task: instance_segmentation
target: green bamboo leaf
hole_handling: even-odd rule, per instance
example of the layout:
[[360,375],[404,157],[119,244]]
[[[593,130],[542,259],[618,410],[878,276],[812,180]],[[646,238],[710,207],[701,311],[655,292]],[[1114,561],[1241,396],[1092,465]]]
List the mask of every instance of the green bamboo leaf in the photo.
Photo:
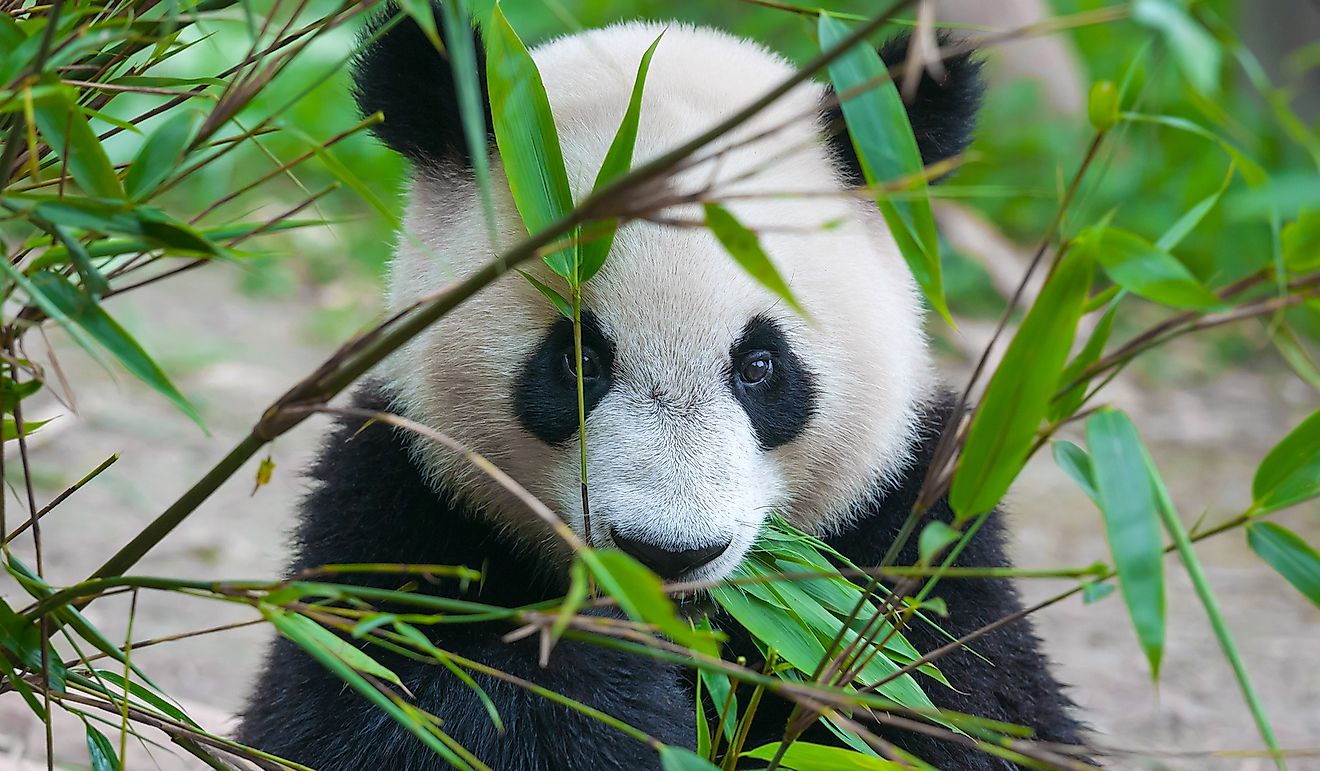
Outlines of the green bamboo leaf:
[[446,52],[452,72],[465,142],[481,201],[489,238],[492,244],[496,242],[496,221],[490,171],[488,128],[485,122],[485,97],[481,88],[468,0],[451,0],[439,4]]
[[1210,33],[1190,16],[1181,4],[1172,0],[1135,0],[1132,9],[1132,16],[1135,21],[1159,33],[1170,50],[1187,80],[1204,96],[1213,97],[1219,90],[1219,75],[1222,62],[1222,50],[1220,45]]
[[[781,759],[780,767],[797,771],[898,771],[912,768],[907,764],[901,764],[880,758],[871,757],[843,748],[798,741],[790,744]],[[778,754],[781,743],[776,741],[742,753],[742,757],[770,761]]]
[[120,767],[120,763],[113,746],[107,737],[85,720],[86,742],[92,771],[117,771]]
[[517,271],[546,298],[550,301],[565,318],[573,319],[573,310],[571,304],[557,291],[537,279],[531,274],[522,270]]
[[1301,423],[1267,454],[1259,466],[1253,479],[1252,490],[1254,505],[1261,513],[1277,510],[1313,498],[1320,493],[1320,411],[1316,411]]
[[[1071,360],[1060,375],[1059,382],[1061,386],[1066,388],[1080,377],[1084,371],[1098,360],[1111,334],[1117,310],[1125,293],[1123,289],[1111,299],[1109,307],[1099,320],[1081,351]],[[1052,422],[1060,420],[1073,414],[1084,401],[1091,379],[1085,378],[1054,398],[1047,413],[1047,418]]]
[[782,299],[800,315],[806,317],[806,313],[793,296],[790,289],[761,246],[757,235],[738,221],[727,209],[715,202],[703,203],[706,224],[712,233],[741,267],[758,282]]
[[[727,712],[722,730],[725,740],[732,742],[737,723],[738,705],[737,694],[728,675],[713,670],[701,669],[698,673],[698,678],[704,685],[718,721],[718,716]],[[714,634],[708,618],[704,616],[695,628],[706,634]],[[698,711],[705,712],[704,708]]]
[[1087,436],[1096,491],[1122,593],[1142,647],[1151,666],[1152,680],[1158,678],[1165,637],[1165,596],[1162,541],[1155,492],[1142,455],[1143,449],[1135,428],[1123,413],[1105,408],[1087,420]]
[[965,519],[987,513],[998,503],[1025,462],[1040,423],[1045,416],[1073,339],[1091,281],[1092,263],[1085,254],[1066,253],[1021,324],[990,381],[973,421],[952,484],[949,500],[958,517]]
[[1232,168],[1226,175],[1220,187],[1213,193],[1200,201],[1180,217],[1155,243],[1157,249],[1167,252],[1173,249],[1197,226],[1219,201],[1232,179]]
[[663,771],[719,771],[718,767],[701,757],[686,748],[670,745],[666,745],[660,749],[659,754]]
[[172,115],[153,131],[134,158],[124,179],[125,190],[130,199],[135,201],[146,199],[172,174],[178,171],[180,162],[201,119],[201,114],[190,110]]
[[709,757],[712,743],[712,738],[703,700],[702,679],[697,677],[694,686],[694,711],[697,737],[696,752],[699,757]]
[[[938,239],[923,172],[924,167],[902,98],[877,52],[864,43],[860,43],[828,66],[829,75],[836,94],[849,96],[840,103],[867,184],[879,185],[900,180],[912,180],[901,196],[878,196],[877,204],[906,262],[933,308],[952,325],[944,294]],[[822,51],[834,47],[850,34],[849,26],[822,11],[819,20],[819,40]]]
[[[1233,671],[1241,692],[1264,743],[1271,753],[1277,769],[1287,771],[1286,764],[1267,714],[1246,670],[1246,666],[1207,578],[1157,467],[1145,446],[1136,438],[1134,449],[1144,463],[1156,500],[1159,515],[1172,540],[1196,593],[1204,608],[1221,649]],[[1127,421],[1133,436],[1136,437],[1135,428]]]
[[[227,256],[236,256],[231,252],[223,251],[217,244],[222,241],[248,236],[259,230],[264,233],[280,232],[293,229],[325,226],[325,220],[301,220],[291,219],[276,223],[240,223],[191,231]],[[107,257],[128,254],[133,254],[159,247],[157,243],[144,238],[119,238],[98,240],[86,246],[87,253],[93,258]],[[30,263],[32,269],[36,270],[66,263],[70,260],[69,250],[63,246],[53,246]]]
[[938,520],[933,520],[924,527],[918,539],[919,560],[921,565],[928,565],[948,546],[961,538],[962,533],[943,522]]
[[435,16],[433,6],[430,0],[398,0],[398,6],[409,16],[413,19],[429,40],[437,49],[442,49]]
[[578,555],[605,591],[617,600],[625,612],[633,619],[652,624],[673,641],[690,648],[714,656],[719,655],[712,636],[695,631],[688,622],[679,617],[673,601],[662,591],[662,584],[658,577],[630,556],[620,551],[600,551],[582,548]]
[[[151,248],[161,248],[181,253],[228,257],[228,252],[199,232],[158,209],[146,205],[130,206],[114,201],[100,199],[69,197],[35,197],[9,198],[4,203],[7,208],[30,211],[32,215],[60,226],[101,233],[139,236],[145,239]],[[62,238],[65,249],[62,254],[69,257],[69,239]]]
[[104,365],[104,361],[92,341],[83,330],[76,326],[58,305],[42,291],[21,271],[10,260],[0,260],[0,268],[29,298],[32,303],[68,332],[75,342],[98,363]]
[[570,584],[560,611],[550,629],[550,636],[552,640],[558,640],[572,619],[584,606],[589,594],[589,576],[583,561],[575,560],[570,570]]
[[471,769],[472,765],[461,758],[446,742],[447,737],[437,727],[410,714],[375,687],[353,668],[331,650],[320,644],[317,638],[309,635],[306,626],[292,620],[301,617],[269,604],[261,603],[258,609],[278,630],[338,677],[386,713],[400,725],[417,737],[428,747],[459,769]]
[[189,402],[173,385],[165,374],[135,340],[94,301],[58,274],[43,271],[30,278],[34,289],[47,299],[65,317],[82,328],[93,339],[108,351],[132,374],[173,402],[175,406],[205,430],[205,425],[201,417]]
[[[548,99],[539,73],[528,51],[496,3],[487,30],[487,81],[496,141],[514,202],[529,233],[539,232],[571,211],[573,203],[556,128]],[[572,281],[576,276],[576,247],[572,246],[546,256],[545,261],[556,274]]]
[[97,678],[107,681],[113,686],[119,688],[121,692],[126,689],[134,696],[172,718],[195,727],[199,727],[197,723],[192,719],[179,707],[148,689],[133,681],[125,681],[121,674],[108,670],[95,670]]
[[1253,522],[1247,526],[1247,538],[1250,548],[1315,605],[1320,608],[1320,554],[1296,534],[1273,522]]
[[370,657],[367,653],[313,620],[301,615],[289,613],[284,615],[286,627],[297,627],[303,638],[310,640],[347,665],[360,672],[374,676],[400,686],[403,684],[396,674]]
[[469,673],[457,665],[448,653],[438,648],[418,629],[408,624],[396,621],[394,625],[396,631],[411,641],[414,646],[430,655],[476,694],[496,730],[502,733],[507,729],[494,702],[485,690]]
[[68,89],[62,89],[63,100],[34,104],[34,117],[43,138],[55,154],[62,159],[70,174],[88,193],[108,198],[124,198],[125,191],[105,151],[82,111]]
[[1284,264],[1291,270],[1300,272],[1313,270],[1320,265],[1320,209],[1301,212],[1296,220],[1283,227],[1281,234]]
[[1071,477],[1088,497],[1099,506],[1100,502],[1096,488],[1090,459],[1084,450],[1072,442],[1064,441],[1055,441],[1052,447],[1053,455],[1057,465]]
[[[6,415],[3,419],[2,439],[7,442],[18,437],[18,433],[16,421]],[[24,427],[23,436],[30,436],[43,426],[51,421],[49,420],[42,420],[38,421],[24,420]]]
[[1113,583],[1109,581],[1090,581],[1083,584],[1082,589],[1083,602],[1086,604],[1092,604],[1099,601],[1112,594],[1115,588]]
[[[641,103],[651,59],[664,33],[662,32],[645,51],[639,64],[633,88],[624,116],[607,152],[592,189],[598,190],[613,180],[626,174],[631,167],[636,137],[639,125]],[[578,283],[585,283],[601,269],[612,245],[618,225],[617,218],[599,224],[608,228],[607,232],[582,245],[578,271]]]
[[[39,625],[16,612],[0,597],[0,649],[14,655],[15,661],[31,672],[43,672],[42,637]],[[54,690],[61,693],[65,690],[66,671],[56,651],[48,647],[47,665],[49,669],[51,686]]]
[[1091,255],[1099,262],[1111,280],[1134,294],[1155,302],[1177,308],[1211,310],[1223,307],[1222,301],[1199,281],[1176,257],[1137,235],[1111,226],[1101,226],[1088,229],[1077,236],[1075,248]]

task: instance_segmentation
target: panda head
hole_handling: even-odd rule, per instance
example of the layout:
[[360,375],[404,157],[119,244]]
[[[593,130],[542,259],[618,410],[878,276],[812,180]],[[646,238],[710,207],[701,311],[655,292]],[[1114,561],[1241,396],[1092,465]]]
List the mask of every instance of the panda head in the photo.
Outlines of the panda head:
[[[866,500],[905,471],[923,402],[932,387],[919,293],[883,220],[869,200],[839,194],[855,181],[857,162],[849,142],[830,138],[827,87],[807,82],[701,154],[705,157],[668,181],[670,193],[706,191],[752,229],[809,316],[806,320],[748,276],[702,226],[699,206],[679,205],[621,226],[606,264],[583,291],[583,347],[591,543],[621,547],[668,578],[715,579],[728,574],[748,551],[768,516],[777,512],[807,531],[826,535],[847,524]],[[573,328],[521,275],[507,274],[417,337],[383,366],[399,412],[445,433],[494,462],[583,534]],[[711,29],[630,23],[558,38],[531,51],[548,92],[575,200],[588,193],[629,100],[640,57],[663,29],[645,87],[633,164],[644,162],[703,132],[791,74],[791,66],[758,45]],[[449,63],[407,19],[364,46],[356,62],[356,95],[362,112],[385,114],[375,133],[413,163],[406,216],[392,268],[391,304],[398,309],[476,271],[525,236],[493,145],[489,146],[497,225],[492,244],[465,146]],[[417,457],[436,485],[461,496],[539,555],[564,555],[544,523],[465,460],[425,440],[416,442]],[[925,78],[909,110],[927,164],[958,153],[967,141],[980,92],[976,64],[962,57],[947,64],[944,83]],[[540,264],[528,268],[539,280],[562,289],[562,283]],[[901,40],[881,53],[890,62],[902,61]]]

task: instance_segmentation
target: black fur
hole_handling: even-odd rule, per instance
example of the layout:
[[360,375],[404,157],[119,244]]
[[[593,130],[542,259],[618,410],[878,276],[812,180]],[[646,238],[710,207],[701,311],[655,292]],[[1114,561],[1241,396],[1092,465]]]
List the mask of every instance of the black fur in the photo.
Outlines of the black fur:
[[[395,2],[390,2],[368,22],[360,39],[358,52],[352,63],[355,100],[364,118],[380,110],[385,120],[372,128],[373,133],[387,145],[419,166],[433,166],[449,158],[470,164],[470,154],[464,136],[456,87],[447,54],[438,50],[411,17],[402,14]],[[474,31],[473,35],[488,141],[493,142],[491,113],[485,78],[485,50]]]
[[[759,316],[750,320],[730,352],[733,365],[729,374],[731,388],[735,397],[749,417],[761,447],[768,450],[787,443],[801,434],[813,413],[817,394],[814,375],[794,352],[777,324],[767,317]],[[744,357],[759,352],[771,354],[771,374],[760,383],[748,384],[741,382],[738,376],[740,362]]]
[[[525,365],[515,382],[513,398],[515,413],[524,427],[536,437],[551,445],[561,444],[576,436],[579,426],[576,373],[571,367],[575,350],[572,321],[561,317],[551,328]],[[601,330],[593,314],[584,311],[582,315],[582,334],[583,358],[595,361],[597,376],[589,378],[584,366],[584,407],[588,415],[611,388],[614,353],[613,345]]]
[[[971,142],[984,91],[980,62],[971,51],[946,58],[943,62],[946,76],[938,81],[927,72],[923,72],[913,97],[907,104],[907,113],[924,164],[928,166],[962,153]],[[836,104],[826,113],[831,141],[849,182],[864,184],[860,162],[847,132],[840,107]],[[893,38],[883,45],[879,52],[881,58],[891,70],[903,66],[906,61],[911,38],[908,34]],[[941,46],[949,45],[950,41],[941,35]],[[895,78],[901,85],[902,77],[896,74]]]
[[[451,582],[422,585],[421,591],[503,605],[517,605],[563,595],[564,581],[451,497],[430,490],[412,461],[406,435],[379,423],[361,430],[355,419],[331,434],[311,475],[318,484],[303,503],[290,573],[328,563],[379,562],[462,564],[486,569],[486,581],[464,593]],[[239,740],[318,769],[440,769],[446,765],[403,729],[289,642],[276,640],[243,717]],[[651,748],[518,687],[486,677],[476,678],[495,702],[508,730],[498,734],[474,693],[444,669],[371,648],[373,656],[395,671],[416,697],[417,706],[443,718],[443,729],[492,767],[503,771],[529,769],[638,769],[658,767]],[[666,743],[694,746],[693,696],[684,669],[580,643],[560,642],[547,669],[538,667],[535,640],[506,644],[500,639],[510,626],[452,624],[428,627],[436,645],[575,698],[641,728]],[[940,660],[940,668],[962,693],[923,679],[923,687],[939,706],[1034,727],[1042,740],[1078,743],[1079,727],[1067,713],[1070,703],[1050,674],[1028,621],[1020,621],[985,636],[973,647],[994,665],[963,651]],[[876,564],[908,512],[949,407],[940,405],[926,414],[926,435],[916,462],[896,491],[867,503],[868,515],[829,542],[859,565]],[[995,580],[945,580],[938,589],[952,613],[943,625],[958,636],[1021,608],[1012,586]],[[880,735],[943,769],[1003,769],[1011,766],[979,753],[910,732],[879,730]],[[960,558],[961,564],[1004,565],[1002,525],[992,516]],[[751,746],[780,737],[789,706],[767,695],[749,740]],[[729,654],[757,660],[755,651],[727,618],[715,622],[733,635]],[[906,633],[918,650],[929,650],[945,642],[920,623]],[[359,405],[385,409],[390,399],[382,390],[369,388],[358,394]],[[349,582],[396,587],[401,577],[345,576]],[[830,737],[817,727],[807,738],[830,743]],[[940,506],[934,515],[948,517],[947,507]],[[901,559],[915,560],[912,545]]]

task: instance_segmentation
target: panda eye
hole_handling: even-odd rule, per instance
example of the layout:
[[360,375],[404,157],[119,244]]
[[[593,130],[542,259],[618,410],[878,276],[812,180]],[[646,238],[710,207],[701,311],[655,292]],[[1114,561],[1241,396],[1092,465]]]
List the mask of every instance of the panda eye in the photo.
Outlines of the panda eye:
[[[601,377],[601,369],[599,356],[593,348],[584,344],[582,348],[582,377],[584,382],[591,382]],[[574,365],[574,350],[570,348],[564,351],[561,361],[564,374],[570,379],[575,381],[577,377],[577,371]]]
[[738,366],[738,378],[744,385],[757,385],[767,381],[772,374],[774,366],[772,355],[766,351],[755,351],[742,358]]

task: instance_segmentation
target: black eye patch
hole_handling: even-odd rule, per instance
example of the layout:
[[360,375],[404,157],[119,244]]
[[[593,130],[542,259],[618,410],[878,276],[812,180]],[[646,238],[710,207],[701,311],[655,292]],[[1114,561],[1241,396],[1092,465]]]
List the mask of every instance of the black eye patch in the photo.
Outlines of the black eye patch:
[[767,450],[783,445],[800,435],[814,412],[817,391],[814,375],[794,352],[779,326],[768,317],[758,316],[748,322],[738,340],[730,350],[731,362],[728,378],[729,385],[735,397],[748,415],[762,449]]
[[[568,318],[560,318],[551,328],[523,367],[515,383],[513,396],[515,413],[524,427],[535,436],[548,444],[555,445],[567,442],[578,430],[578,407],[574,361],[573,324]],[[582,318],[582,338],[584,366],[584,402],[587,415],[611,388],[614,347],[601,331],[596,319],[586,311]]]

